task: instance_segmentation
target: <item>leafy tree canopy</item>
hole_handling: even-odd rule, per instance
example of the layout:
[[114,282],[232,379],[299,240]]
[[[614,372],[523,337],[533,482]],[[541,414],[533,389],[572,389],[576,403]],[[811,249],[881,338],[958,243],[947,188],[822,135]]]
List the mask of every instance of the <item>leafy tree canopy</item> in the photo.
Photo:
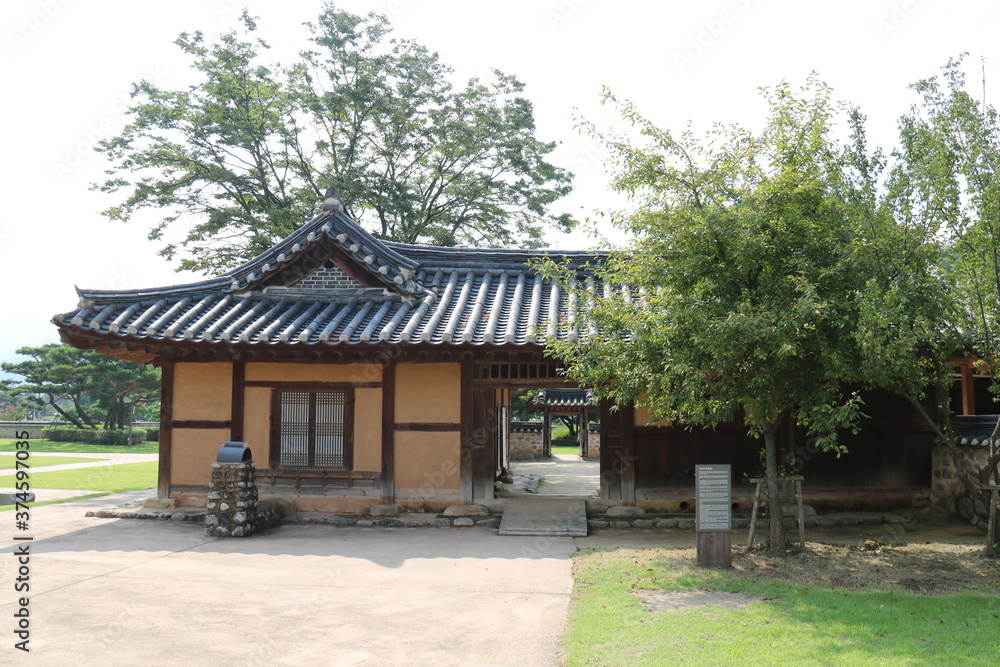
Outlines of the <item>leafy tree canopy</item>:
[[[597,282],[618,286],[603,298],[573,273],[551,264],[544,268],[592,306],[586,316],[593,334],[575,342],[549,341],[556,355],[567,363],[570,376],[621,404],[632,402],[649,407],[654,416],[690,426],[713,426],[741,413],[750,433],[764,438],[769,499],[780,499],[776,431],[785,418],[805,427],[821,447],[837,449],[837,429],[854,429],[862,415],[862,399],[847,386],[881,386],[916,394],[923,390],[926,370],[919,361],[922,343],[937,335],[947,291],[937,268],[939,251],[924,227],[902,225],[886,211],[877,183],[885,160],[865,147],[863,116],[835,103],[828,88],[813,77],[801,92],[785,84],[762,91],[770,113],[761,132],[719,125],[701,139],[688,130],[677,136],[652,124],[631,105],[606,96],[639,133],[641,140],[603,136],[593,125],[584,127],[606,141],[615,163],[614,187],[631,195],[635,209],[618,217],[635,241],[593,271]],[[771,546],[783,550],[784,536],[779,513],[772,513]],[[833,132],[838,119],[851,129],[851,141],[838,141]]]
[[81,350],[62,344],[48,344],[38,347],[21,347],[17,353],[31,358],[20,362],[3,362],[2,371],[23,376],[22,382],[4,381],[4,389],[16,396],[24,396],[33,407],[51,406],[65,419],[80,428],[97,426],[97,421],[103,420],[105,428],[124,428],[130,420],[133,409],[159,400],[159,371],[155,368],[114,359],[90,350]]
[[210,272],[230,268],[266,249],[310,217],[330,180],[340,188],[348,212],[383,239],[444,245],[537,245],[545,225],[570,226],[569,217],[548,215],[548,206],[569,192],[570,175],[545,160],[556,144],[536,139],[532,104],[522,96],[523,83],[496,70],[490,81],[472,80],[457,90],[449,82],[452,70],[424,47],[411,40],[393,39],[386,16],[359,17],[326,3],[312,29],[311,47],[289,66],[265,62],[268,43],[255,36],[256,21],[244,12],[241,30],[227,33],[211,44],[202,33],[182,34],[175,43],[189,56],[202,81],[184,90],[164,90],[145,79],[133,87],[130,121],[121,134],[99,145],[110,161],[109,178],[94,188],[124,195],[124,200],[104,213],[114,220],[129,221],[140,209],[155,208],[161,215],[149,238],[163,242],[170,227],[195,221],[179,244],[165,242],[160,253],[171,259],[182,253],[179,268]]

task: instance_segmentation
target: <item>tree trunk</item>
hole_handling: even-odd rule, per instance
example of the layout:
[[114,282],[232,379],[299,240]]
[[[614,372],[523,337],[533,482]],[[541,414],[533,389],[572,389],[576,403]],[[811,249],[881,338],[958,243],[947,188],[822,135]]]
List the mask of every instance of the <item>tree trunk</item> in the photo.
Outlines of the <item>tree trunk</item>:
[[779,476],[776,434],[781,420],[780,417],[764,428],[765,452],[765,474],[768,497],[769,535],[769,552],[775,554],[783,553],[785,548],[785,536],[781,500],[781,487]]
[[83,428],[83,424],[75,418],[65,411],[57,404],[52,395],[49,395],[49,404],[61,415],[68,421],[78,428]]
[[81,420],[88,426],[92,428],[97,428],[89,416],[80,404],[80,400],[79,396],[73,396],[72,399],[75,409]]

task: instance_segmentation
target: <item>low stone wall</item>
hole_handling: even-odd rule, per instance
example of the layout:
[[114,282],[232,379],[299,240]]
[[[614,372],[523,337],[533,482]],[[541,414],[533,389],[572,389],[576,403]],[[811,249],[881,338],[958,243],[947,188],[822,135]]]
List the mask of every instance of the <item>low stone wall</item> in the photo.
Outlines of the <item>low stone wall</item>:
[[599,425],[593,424],[588,424],[588,437],[586,451],[586,458],[592,459],[596,459],[600,457],[600,436]]
[[[7,439],[11,439],[15,438],[22,439],[42,439],[42,429],[51,426],[66,426],[71,424],[68,422],[60,422],[38,421],[32,422],[4,421],[0,423],[0,438]],[[27,432],[27,436],[22,435]]]
[[[509,437],[509,455],[511,461],[526,461],[542,459],[544,442],[542,424],[538,422],[512,422]],[[597,459],[600,455],[600,436],[599,425],[589,424],[586,450],[586,458]]]
[[509,456],[511,461],[520,461],[537,460],[543,458],[543,433],[540,423],[536,429],[529,427],[512,427],[509,437]]
[[[964,490],[957,478],[955,466],[950,450],[946,446],[938,445],[932,449],[932,482],[931,489],[933,494],[938,497],[952,497],[963,494]],[[978,470],[987,465],[989,458],[989,447],[967,446],[960,446],[959,449],[966,464],[974,470]]]

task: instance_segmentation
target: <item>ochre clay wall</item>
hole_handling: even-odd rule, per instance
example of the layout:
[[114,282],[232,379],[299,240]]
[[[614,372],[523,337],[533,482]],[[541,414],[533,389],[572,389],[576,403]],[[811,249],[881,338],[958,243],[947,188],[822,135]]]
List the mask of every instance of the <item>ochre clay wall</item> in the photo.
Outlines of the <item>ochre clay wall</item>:
[[460,432],[438,432],[405,431],[396,433],[395,446],[395,485],[400,497],[417,497],[433,500],[457,495],[460,479],[459,451],[460,441]]
[[212,463],[216,461],[218,451],[222,443],[230,439],[230,429],[174,429],[172,433],[171,460],[170,466],[171,484],[190,485],[208,485],[211,475]]
[[461,366],[457,363],[440,363],[412,364],[400,363],[396,369],[396,390],[395,419],[397,423],[448,423],[459,424],[461,417]]
[[173,420],[200,420],[225,421],[231,419],[232,395],[232,363],[177,363],[174,368]]
[[664,419],[650,423],[648,423],[651,418],[651,414],[648,408],[636,406],[634,412],[634,426],[653,426],[666,427],[670,426],[671,421]]
[[355,391],[354,437],[354,469],[360,471],[370,471],[379,472],[381,468],[382,410],[382,388],[360,388]]
[[461,365],[456,363],[403,364],[396,367],[395,422],[399,425],[414,424],[437,424],[439,428],[454,424],[454,430],[421,431],[417,430],[396,430],[394,444],[395,487],[400,498],[419,498],[434,500],[457,498],[460,475],[460,436],[459,425],[461,418]]
[[[232,401],[232,363],[178,363],[174,366],[173,421],[213,421],[224,422],[231,419]],[[222,443],[230,439],[230,429],[207,429],[173,428],[170,460],[171,484],[208,484],[212,464]]]

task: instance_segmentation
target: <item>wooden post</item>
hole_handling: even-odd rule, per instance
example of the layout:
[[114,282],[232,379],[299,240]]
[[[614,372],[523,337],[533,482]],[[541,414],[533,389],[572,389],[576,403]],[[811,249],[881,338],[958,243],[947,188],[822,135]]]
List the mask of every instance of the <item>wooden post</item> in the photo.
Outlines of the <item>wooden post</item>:
[[698,532],[697,537],[697,561],[700,566],[715,569],[731,569],[732,562],[731,531],[713,531],[711,532]]
[[[234,441],[244,441],[245,394],[245,362],[241,359],[235,359],[232,366],[232,391],[230,439]],[[257,444],[253,443],[251,448]]]
[[797,513],[799,540],[801,549],[805,547],[804,515],[802,495],[802,478],[794,478],[795,489],[797,504]]
[[389,359],[384,366],[382,373],[382,423],[381,448],[381,503],[391,505],[394,501],[394,456],[395,434],[395,385],[396,363],[395,359]]
[[473,431],[474,427],[473,414],[473,380],[474,368],[472,363],[468,361],[463,361],[461,366],[460,415],[460,479],[459,502],[463,504],[471,504],[473,499],[474,470],[473,463]]
[[751,478],[749,481],[755,484],[755,491],[748,536],[747,545],[748,550],[753,548],[755,529],[759,511],[761,498],[761,487],[763,480],[762,478]]
[[169,498],[170,490],[173,407],[172,403],[174,387],[174,364],[168,361],[163,363],[161,370],[161,395],[160,410],[159,453],[157,497],[161,499]]
[[983,486],[990,491],[990,508],[987,531],[987,537],[985,549],[985,554],[992,557],[997,555],[993,548],[998,538],[997,530],[998,516],[998,503],[1000,503],[1000,485],[992,484]]
[[976,415],[975,404],[974,379],[974,370],[971,364],[967,363],[960,366],[961,374],[961,385],[962,405],[963,415]]

